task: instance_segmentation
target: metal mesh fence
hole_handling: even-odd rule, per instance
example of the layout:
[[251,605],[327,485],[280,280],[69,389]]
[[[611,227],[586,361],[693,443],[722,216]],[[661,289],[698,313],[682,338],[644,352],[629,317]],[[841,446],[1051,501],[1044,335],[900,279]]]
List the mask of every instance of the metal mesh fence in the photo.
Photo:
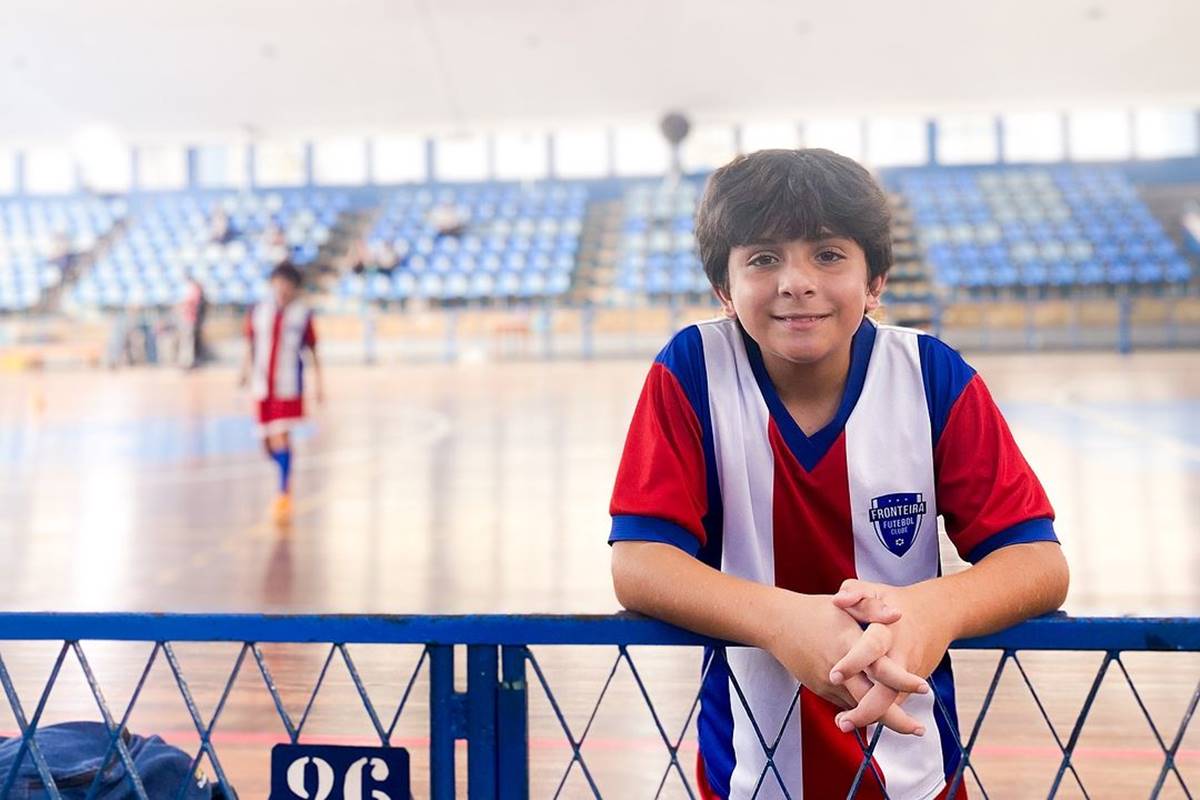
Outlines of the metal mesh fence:
[[[156,733],[188,752],[192,766],[246,798],[267,796],[269,749],[276,743],[325,743],[407,748],[412,754],[414,797],[697,797],[695,728],[702,676],[698,647],[724,644],[630,614],[598,617],[480,616],[456,617],[43,614],[0,614],[0,735],[11,736],[21,764],[31,764],[48,798],[99,797],[100,771],[88,786],[62,787],[34,733],[64,719],[96,719],[108,733],[105,762],[122,766],[130,796],[152,800],[127,744],[125,732]],[[993,636],[956,644],[960,690],[957,735],[951,738],[959,761],[944,790],[947,797],[1188,797],[1200,774],[1200,750],[1187,738],[1200,696],[1200,619],[1075,619],[1059,616],[1034,620]],[[743,706],[766,760],[750,797],[801,797],[801,788],[788,785],[778,765],[791,754],[780,748],[783,726],[758,724],[737,678],[730,673],[730,702]],[[863,758],[845,797],[890,797],[872,757],[882,737],[897,735],[876,725],[856,735]],[[0,776],[0,798],[25,797],[15,768]],[[784,727],[799,712],[798,691],[783,712]],[[938,699],[933,712],[951,720],[956,715]]]

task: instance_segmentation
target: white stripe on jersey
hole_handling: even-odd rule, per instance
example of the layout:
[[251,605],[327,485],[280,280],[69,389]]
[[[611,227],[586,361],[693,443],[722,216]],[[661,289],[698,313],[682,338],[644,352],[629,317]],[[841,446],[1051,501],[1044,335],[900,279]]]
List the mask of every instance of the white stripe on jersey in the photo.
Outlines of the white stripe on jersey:
[[[939,560],[936,504],[931,429],[918,348],[919,331],[879,325],[862,392],[846,424],[846,458],[857,577],[864,580],[902,586],[937,577]],[[923,798],[941,790],[944,777],[939,731],[933,715],[933,693],[911,696],[903,708],[927,729],[923,737],[907,736],[884,730],[874,751],[890,796],[898,798]],[[897,492],[922,494],[927,509],[911,548],[900,558],[880,544],[880,537],[868,515],[874,498]],[[875,735],[872,725],[867,735]]]
[[255,306],[251,316],[254,355],[252,391],[256,399],[261,400],[270,397],[283,400],[294,399],[301,395],[301,351],[311,312],[304,304],[295,301],[286,305],[281,322],[276,354],[273,387],[269,387],[268,376],[273,341],[274,323],[277,306],[273,299],[267,299]]
[[[753,373],[738,326],[729,319],[700,324],[706,367],[715,452],[723,506],[722,572],[774,586],[775,582],[773,526],[774,460],[768,436],[769,413]],[[726,649],[728,666],[769,746],[779,733],[799,683],[773,656],[757,648],[736,647]],[[730,782],[730,800],[752,797],[767,758],[731,679],[729,694],[733,720],[733,742],[735,765]],[[798,800],[803,794],[800,711],[798,702],[787,719],[787,726],[776,752],[775,763],[788,791],[784,795],[773,773],[769,773],[756,796],[768,800],[789,796]]]

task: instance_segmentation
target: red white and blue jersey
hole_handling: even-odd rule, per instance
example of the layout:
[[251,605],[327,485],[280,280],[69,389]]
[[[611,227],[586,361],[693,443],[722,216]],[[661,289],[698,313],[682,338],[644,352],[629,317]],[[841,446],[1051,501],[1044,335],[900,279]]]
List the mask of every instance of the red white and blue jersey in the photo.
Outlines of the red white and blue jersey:
[[[930,335],[864,320],[853,339],[847,384],[836,417],[821,430],[807,436],[794,421],[770,381],[758,346],[733,319],[691,325],[675,336],[652,365],[634,415],[613,493],[611,539],[668,542],[729,574],[803,593],[833,594],[848,577],[905,586],[940,575],[937,516],[960,554],[971,563],[1008,544],[1056,540],[1050,503],[981,379],[954,350]],[[766,756],[738,694],[739,688],[768,744],[784,730],[774,761],[791,798],[821,799],[845,796],[863,757],[857,738],[835,728],[836,707],[802,687],[795,709],[790,706],[799,684],[770,654],[752,647],[708,649],[698,723],[701,766],[714,795],[724,798],[750,798],[766,765]],[[959,756],[952,732],[957,726],[950,657],[931,675],[932,694],[911,696],[904,709],[926,726],[925,737],[903,736],[885,729],[874,752],[874,767],[892,799],[913,800],[937,797],[957,768]],[[765,799],[785,796],[770,772],[756,795]],[[882,797],[877,782],[867,773],[858,797]],[[949,714],[936,710],[934,692]]]
[[294,301],[281,308],[271,299],[266,299],[255,306],[249,313],[246,320],[246,333],[252,345],[252,394],[259,401],[286,401],[301,398],[303,393],[303,367],[301,355],[304,348],[314,348],[316,343],[311,310],[301,302]]

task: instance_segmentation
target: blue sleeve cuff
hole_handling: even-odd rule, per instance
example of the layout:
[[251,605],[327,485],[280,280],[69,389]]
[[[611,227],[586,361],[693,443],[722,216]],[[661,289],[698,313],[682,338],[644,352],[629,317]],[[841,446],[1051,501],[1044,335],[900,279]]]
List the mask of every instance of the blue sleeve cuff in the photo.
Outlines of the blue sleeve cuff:
[[966,560],[972,564],[977,563],[992,552],[1010,545],[1043,541],[1059,542],[1054,532],[1052,520],[1048,518],[1037,518],[1022,522],[988,537],[967,554]]
[[635,515],[615,515],[613,519],[609,540],[609,544],[619,541],[646,541],[659,542],[672,545],[695,557],[700,549],[700,542],[691,532],[675,523],[654,517]]

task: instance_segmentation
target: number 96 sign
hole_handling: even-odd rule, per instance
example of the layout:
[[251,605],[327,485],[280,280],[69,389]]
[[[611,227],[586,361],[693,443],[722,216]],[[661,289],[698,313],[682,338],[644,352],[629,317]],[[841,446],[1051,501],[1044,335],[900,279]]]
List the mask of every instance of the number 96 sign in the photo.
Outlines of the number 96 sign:
[[402,748],[375,748],[280,744],[273,747],[271,759],[271,791],[269,800],[411,800],[408,752]]

